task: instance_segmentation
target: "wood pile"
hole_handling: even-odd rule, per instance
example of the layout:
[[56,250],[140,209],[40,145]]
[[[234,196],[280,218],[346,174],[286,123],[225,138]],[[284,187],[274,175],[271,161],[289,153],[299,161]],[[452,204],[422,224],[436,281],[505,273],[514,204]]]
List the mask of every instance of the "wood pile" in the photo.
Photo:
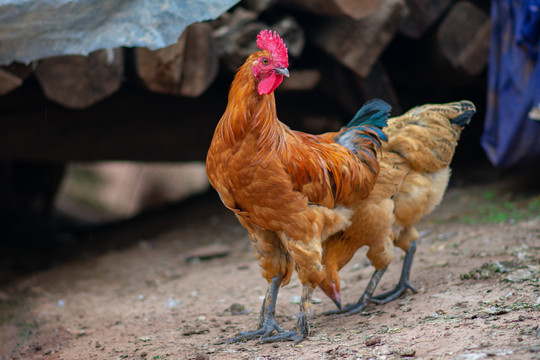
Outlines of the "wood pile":
[[[280,119],[293,128],[316,133],[337,129],[354,114],[364,101],[377,96],[393,105],[393,114],[398,114],[410,107],[428,102],[446,102],[468,98],[481,106],[486,96],[486,68],[490,37],[489,0],[466,1],[443,0],[244,0],[216,20],[192,25],[180,36],[176,44],[156,51],[140,48],[99,50],[87,56],[67,56],[43,59],[29,65],[13,64],[0,69],[0,193],[10,196],[0,215],[7,219],[35,203],[44,204],[37,212],[48,213],[67,162],[107,160],[160,161],[203,161],[216,124],[226,105],[228,89],[234,73],[250,54],[257,50],[255,41],[257,33],[266,28],[274,29],[283,37],[289,49],[291,77],[285,80],[276,93]],[[46,187],[19,186],[23,177],[30,185],[36,179],[51,179]]]
[[[261,29],[270,28],[278,31],[287,42],[293,63],[307,54],[316,54],[321,51],[330,56],[334,63],[326,61],[312,61],[308,67],[291,67],[291,80],[284,83],[283,90],[308,91],[320,84],[321,70],[337,66],[351,70],[346,76],[367,97],[378,95],[398,105],[396,95],[384,66],[380,61],[381,56],[390,43],[400,38],[420,39],[431,31],[437,37],[425,48],[425,53],[437,52],[457,70],[476,76],[486,67],[489,44],[490,24],[486,10],[468,1],[436,0],[318,0],[314,1],[302,0],[279,1],[273,0],[246,0],[214,21],[195,24],[189,27],[174,45],[155,51],[140,48],[131,53],[137,79],[140,85],[151,92],[190,97],[200,97],[217,78],[220,59],[230,71],[234,72],[251,52],[256,50],[255,37]],[[125,78],[125,49],[96,51],[88,56],[65,56],[40,60],[32,67],[46,97],[68,108],[84,109],[102,100],[118,90]],[[33,70],[28,67],[14,65],[0,69],[0,96],[20,87]],[[323,86],[329,93],[346,98],[347,89],[342,89],[343,81],[334,81]],[[343,104],[347,109],[359,106],[363,99],[356,99],[350,105],[346,99]]]

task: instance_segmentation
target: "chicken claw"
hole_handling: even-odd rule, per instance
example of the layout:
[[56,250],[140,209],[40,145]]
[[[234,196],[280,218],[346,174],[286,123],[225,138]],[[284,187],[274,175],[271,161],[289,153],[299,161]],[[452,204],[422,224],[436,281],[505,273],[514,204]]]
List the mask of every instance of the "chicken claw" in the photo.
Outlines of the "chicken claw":
[[342,314],[352,315],[360,312],[371,302],[373,298],[373,294],[380,280],[387,268],[384,268],[380,270],[375,270],[364,292],[358,302],[351,304],[346,305],[346,306],[339,310],[328,311],[324,313],[325,315]]
[[242,332],[238,333],[237,336],[229,340],[228,343],[233,343],[245,340],[260,338],[262,339],[269,338],[276,330],[279,334],[284,332],[275,320],[275,308],[277,300],[277,297],[282,280],[282,275],[280,274],[273,278],[267,290],[265,298],[262,305],[259,321],[259,330]]
[[269,337],[262,337],[261,342],[265,343],[285,341],[293,341],[293,345],[296,345],[302,341],[309,336],[309,324],[307,319],[308,309],[309,305],[310,307],[312,293],[315,287],[307,284],[303,286],[303,290],[301,299],[300,304],[300,309],[297,322],[296,329],[291,331],[283,332],[279,334]]
[[387,292],[372,297],[371,301],[377,304],[383,304],[387,303],[396,299],[400,296],[408,289],[409,289],[415,293],[418,291],[410,284],[409,279],[412,264],[416,249],[416,240],[411,242],[409,249],[406,252],[403,264],[402,271],[399,282],[395,288]]

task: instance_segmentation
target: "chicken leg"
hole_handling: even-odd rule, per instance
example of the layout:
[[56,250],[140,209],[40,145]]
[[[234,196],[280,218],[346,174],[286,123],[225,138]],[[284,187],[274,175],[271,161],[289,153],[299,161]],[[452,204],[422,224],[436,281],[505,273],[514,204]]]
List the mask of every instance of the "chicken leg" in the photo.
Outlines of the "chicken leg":
[[308,312],[308,308],[311,302],[311,297],[315,287],[308,283],[303,286],[303,289],[300,304],[300,310],[298,316],[297,324],[295,330],[280,333],[271,337],[262,338],[261,340],[263,343],[283,341],[293,341],[294,346],[299,343],[305,339],[309,334],[309,324],[307,318]]
[[378,304],[383,304],[387,303],[396,299],[400,296],[408,289],[416,293],[416,289],[410,284],[409,279],[411,269],[417,245],[416,244],[416,240],[411,242],[409,249],[406,252],[401,273],[399,282],[395,288],[389,291],[379,295],[373,296],[371,301]]
[[262,306],[259,319],[258,330],[252,331],[241,332],[235,337],[229,340],[228,343],[233,343],[245,340],[253,339],[257,338],[266,339],[270,337],[275,330],[279,333],[284,332],[275,320],[275,308],[277,300],[277,297],[282,280],[282,276],[281,273],[272,279],[267,290]]
[[373,298],[373,294],[379,282],[387,268],[387,267],[380,270],[375,270],[364,292],[360,298],[356,303],[346,305],[346,306],[339,310],[335,310],[326,312],[325,315],[341,314],[345,313],[349,315],[356,314],[360,312],[371,302]]
[[409,283],[409,277],[416,249],[416,240],[411,242],[411,243],[409,248],[406,253],[404,260],[399,282],[395,288],[389,291],[379,295],[373,296],[374,291],[386,269],[376,270],[372,276],[363,294],[357,303],[347,305],[340,310],[329,311],[324,314],[326,315],[339,314],[346,313],[350,315],[355,314],[361,311],[371,302],[378,304],[384,304],[396,299],[409,289],[416,293],[416,289]]

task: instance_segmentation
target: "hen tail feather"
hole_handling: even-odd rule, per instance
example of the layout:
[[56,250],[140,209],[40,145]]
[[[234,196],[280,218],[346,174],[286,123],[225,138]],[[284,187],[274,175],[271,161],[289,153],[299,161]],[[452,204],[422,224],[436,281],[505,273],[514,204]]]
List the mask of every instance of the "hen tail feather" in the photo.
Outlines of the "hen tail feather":
[[464,126],[468,124],[473,116],[476,112],[476,109],[473,103],[469,101],[463,100],[458,103],[461,107],[461,109],[462,113],[458,116],[450,120],[451,123],[458,125],[463,127]]

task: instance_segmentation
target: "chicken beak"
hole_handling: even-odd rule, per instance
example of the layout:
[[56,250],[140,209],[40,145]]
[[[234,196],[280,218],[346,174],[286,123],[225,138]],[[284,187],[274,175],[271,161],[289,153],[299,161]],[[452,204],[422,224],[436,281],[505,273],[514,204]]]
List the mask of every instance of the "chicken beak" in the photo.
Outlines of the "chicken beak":
[[320,287],[323,291],[334,303],[338,308],[339,309],[341,309],[342,305],[341,304],[341,299],[340,294],[337,289],[334,283],[335,282],[330,282],[330,286],[329,288],[319,285]]
[[279,74],[288,77],[290,76],[289,70],[288,69],[281,66],[278,67],[273,69],[273,71],[277,74]]

